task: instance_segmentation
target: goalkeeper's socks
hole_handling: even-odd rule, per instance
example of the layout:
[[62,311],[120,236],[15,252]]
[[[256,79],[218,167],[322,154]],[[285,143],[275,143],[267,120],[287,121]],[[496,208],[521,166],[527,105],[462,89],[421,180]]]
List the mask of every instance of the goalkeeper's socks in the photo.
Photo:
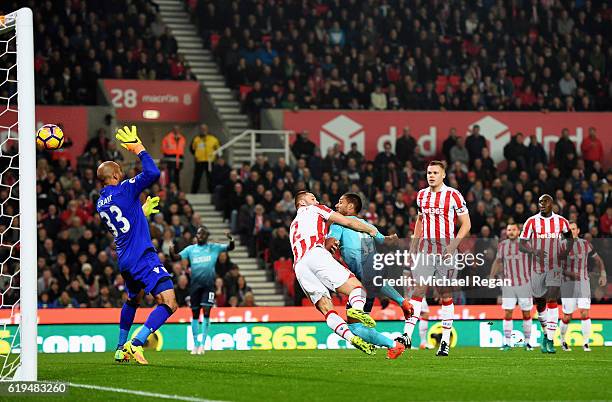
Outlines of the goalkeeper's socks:
[[380,292],[381,295],[385,296],[394,301],[399,305],[401,306],[404,300],[404,296],[403,298],[396,289],[388,285],[385,285],[381,287]]
[[137,335],[132,342],[133,346],[140,346],[144,345],[149,335],[155,332],[158,328],[162,326],[167,319],[171,316],[172,310],[168,306],[164,304],[160,304],[152,311],[145,322],[143,327]]
[[127,302],[123,306],[120,315],[120,329],[118,342],[117,349],[122,349],[128,338],[129,332],[131,327],[133,323],[136,312],[137,307],[133,303]]
[[198,345],[198,336],[201,332],[200,329],[199,320],[197,319],[193,319],[192,317],[191,323],[191,327],[193,338],[194,345]]
[[454,315],[454,305],[452,299],[449,301],[443,301],[440,310],[440,316],[442,320],[442,334],[441,341],[446,343],[450,346],[450,336],[451,334]]
[[200,332],[202,336],[199,346],[204,346],[206,342],[207,334],[210,324],[210,318],[208,317],[203,317],[203,321],[201,324],[201,328]]
[[345,320],[340,317],[335,310],[330,310],[325,316],[326,322],[330,329],[338,335],[350,342],[355,335],[352,332],[349,328]]
[[348,325],[349,329],[356,335],[360,337],[367,342],[375,345],[390,348],[394,347],[394,341],[375,330],[375,329],[367,327],[361,323],[352,323]]

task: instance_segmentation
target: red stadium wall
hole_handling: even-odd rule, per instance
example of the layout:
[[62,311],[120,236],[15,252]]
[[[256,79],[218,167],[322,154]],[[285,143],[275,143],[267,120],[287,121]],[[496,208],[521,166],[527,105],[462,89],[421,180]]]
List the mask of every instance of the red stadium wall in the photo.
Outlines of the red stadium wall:
[[534,134],[542,141],[549,156],[553,150],[563,128],[569,128],[570,138],[576,143],[579,154],[582,141],[588,134],[589,127],[595,127],[604,147],[604,166],[612,166],[612,135],[609,131],[612,126],[612,113],[550,113],[528,112],[421,112],[385,111],[283,111],[283,129],[299,131],[308,130],[311,139],[320,146],[324,157],[328,147],[339,143],[345,152],[349,150],[351,143],[356,141],[361,152],[365,152],[367,158],[374,158],[377,153],[383,149],[384,142],[388,140],[394,144],[405,126],[409,126],[413,136],[417,139],[422,155],[432,158],[441,154],[442,145],[452,127],[456,128],[458,135],[465,136],[474,124],[480,125],[482,133],[488,141],[494,161],[498,163],[503,160],[503,147],[509,142],[511,134],[521,132],[527,136]]

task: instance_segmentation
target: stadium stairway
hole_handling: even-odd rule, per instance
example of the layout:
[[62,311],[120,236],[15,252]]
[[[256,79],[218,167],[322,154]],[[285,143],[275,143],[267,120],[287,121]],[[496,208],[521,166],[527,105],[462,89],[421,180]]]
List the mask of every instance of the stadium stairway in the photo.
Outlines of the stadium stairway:
[[[235,249],[229,253],[231,261],[239,266],[241,274],[245,276],[247,283],[252,289],[255,297],[255,301],[258,306],[285,306],[283,293],[277,287],[274,281],[269,281],[267,277],[264,269],[259,269],[257,258],[249,258],[246,247],[238,244],[238,241]],[[229,224],[223,221],[222,213],[215,210],[210,194],[188,194],[187,198],[195,211],[201,215],[202,223],[205,224],[211,233],[210,238],[214,240],[226,242],[225,232],[229,230]]]
[[[226,85],[225,78],[221,73],[211,51],[204,48],[204,44],[198,33],[197,26],[192,22],[183,0],[154,0],[160,6],[160,12],[163,22],[169,27],[177,41],[179,54],[182,54],[198,80],[202,85],[225,128],[226,132],[229,133],[228,140],[238,135],[250,127],[250,123],[247,115],[241,112],[241,106],[236,94]],[[248,135],[238,141],[230,148],[230,164],[236,165],[246,161],[250,161],[250,139]]]

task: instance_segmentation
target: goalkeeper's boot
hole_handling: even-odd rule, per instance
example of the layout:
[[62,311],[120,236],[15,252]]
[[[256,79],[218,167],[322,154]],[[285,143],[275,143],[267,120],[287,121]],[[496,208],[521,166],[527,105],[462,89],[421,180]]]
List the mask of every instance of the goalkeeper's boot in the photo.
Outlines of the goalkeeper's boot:
[[561,347],[562,345],[562,349],[564,352],[568,352],[572,351],[572,350],[567,343],[568,342],[563,341]]
[[449,346],[447,342],[446,341],[442,341],[436,354],[436,356],[445,357],[447,357],[449,353]]
[[556,352],[554,345],[554,341],[552,340],[547,340],[547,353],[551,354],[555,354]]
[[394,347],[388,349],[386,358],[389,359],[397,359],[404,352],[406,348],[403,343],[399,342],[400,341],[395,341],[395,343]]
[[352,345],[356,348],[369,355],[373,355],[374,353],[375,346],[367,342],[360,337],[355,335],[350,341]]
[[115,353],[115,361],[118,363],[126,363],[130,361],[130,356],[124,348],[120,349],[117,349]]
[[526,343],[524,347],[525,347],[525,351],[532,351],[534,350],[532,346],[528,343]]
[[136,346],[132,345],[132,341],[130,339],[124,346],[124,350],[126,350],[129,355],[139,364],[144,365],[148,365],[148,362],[144,356],[143,346]]
[[359,310],[355,308],[351,308],[347,310],[347,317],[360,322],[367,327],[374,328],[376,324],[375,320],[368,314],[362,310]]
[[586,352],[591,352],[591,349],[588,343],[585,343],[583,346],[583,351]]

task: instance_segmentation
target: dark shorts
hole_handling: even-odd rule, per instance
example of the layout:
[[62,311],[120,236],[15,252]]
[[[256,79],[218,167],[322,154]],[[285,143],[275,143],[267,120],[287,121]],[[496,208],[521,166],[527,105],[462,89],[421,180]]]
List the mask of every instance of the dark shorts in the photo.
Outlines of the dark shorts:
[[215,290],[213,287],[193,286],[190,289],[190,301],[192,308],[197,307],[210,307],[214,306],[215,302]]
[[[138,295],[140,291],[144,289],[145,293],[161,293],[155,289],[158,283],[171,280],[170,276],[163,265],[160,261],[155,251],[147,250],[139,260],[136,266],[130,269],[122,271],[121,274],[125,280],[128,295],[131,299]],[[163,286],[161,290],[166,290]]]

